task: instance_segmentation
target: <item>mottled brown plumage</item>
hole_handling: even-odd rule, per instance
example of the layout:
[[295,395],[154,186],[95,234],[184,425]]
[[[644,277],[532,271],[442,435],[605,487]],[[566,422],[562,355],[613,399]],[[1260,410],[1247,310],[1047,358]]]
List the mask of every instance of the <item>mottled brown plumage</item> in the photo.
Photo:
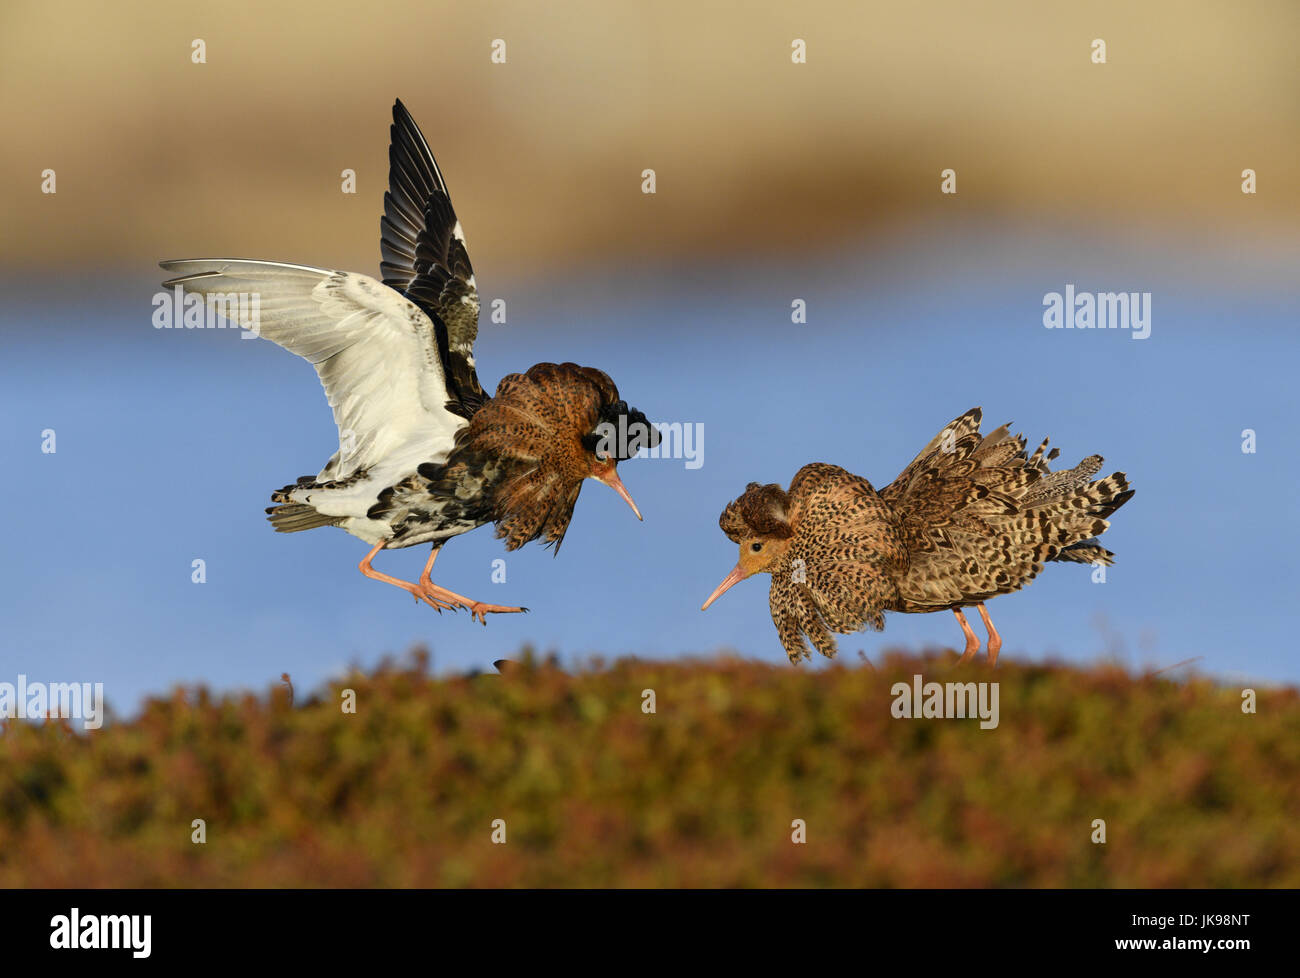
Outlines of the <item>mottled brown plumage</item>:
[[1047,463],[1059,453],[1045,454],[1047,441],[1028,457],[1024,436],[1012,436],[1006,425],[983,437],[979,431],[981,412],[977,407],[944,427],[891,484],[877,492],[868,481],[832,464],[813,463],[798,470],[787,492],[776,485],[750,484],[743,495],[725,508],[718,522],[724,533],[740,546],[740,562],[704,607],[739,580],[761,571],[772,574],[769,609],[792,663],[810,655],[804,636],[824,655],[835,656],[836,644],[832,634],[884,628],[884,611],[916,613],[953,609],[968,640],[963,662],[973,656],[977,643],[960,610],[976,606],[990,631],[989,656],[994,662],[1001,643],[982,604],[986,599],[1025,587],[1050,560],[1110,564],[1114,556],[1094,539],[1108,528],[1107,518],[1133,495],[1122,472],[1091,482],[1103,459],[1091,455],[1073,469],[1049,473]]
[[[441,522],[496,523],[496,533],[511,551],[539,538],[558,549],[567,530],[584,480],[592,477],[622,487],[615,474],[615,464],[656,443],[659,436],[643,415],[621,400],[614,382],[603,371],[570,363],[540,363],[523,373],[504,376],[495,393],[456,434],[454,447],[445,462],[422,464],[415,475],[383,493],[367,516],[392,525],[396,542],[431,518]],[[620,417],[629,438],[621,444],[617,436]]]

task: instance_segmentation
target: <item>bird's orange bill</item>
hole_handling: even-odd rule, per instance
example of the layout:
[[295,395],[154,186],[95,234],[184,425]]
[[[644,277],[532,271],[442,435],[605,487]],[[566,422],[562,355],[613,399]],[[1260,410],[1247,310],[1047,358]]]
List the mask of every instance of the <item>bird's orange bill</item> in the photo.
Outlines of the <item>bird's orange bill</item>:
[[638,519],[643,521],[642,515],[620,478],[616,470],[611,466],[606,472],[592,476],[599,481],[613,489],[631,508]]
[[704,603],[701,608],[702,611],[707,609],[712,603],[730,588],[748,576],[744,569],[738,564],[718,586]]

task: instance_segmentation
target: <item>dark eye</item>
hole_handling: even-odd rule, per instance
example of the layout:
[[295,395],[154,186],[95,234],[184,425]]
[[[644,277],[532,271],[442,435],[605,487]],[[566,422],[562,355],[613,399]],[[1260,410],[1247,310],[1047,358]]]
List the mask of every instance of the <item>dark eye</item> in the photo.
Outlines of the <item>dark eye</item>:
[[751,545],[751,551],[756,553],[761,551],[764,545],[760,542],[756,542]]

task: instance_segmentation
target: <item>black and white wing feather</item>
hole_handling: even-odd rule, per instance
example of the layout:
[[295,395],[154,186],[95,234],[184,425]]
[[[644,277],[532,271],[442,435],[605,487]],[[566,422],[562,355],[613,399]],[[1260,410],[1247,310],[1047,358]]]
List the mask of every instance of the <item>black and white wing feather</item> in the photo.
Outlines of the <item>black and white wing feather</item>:
[[[339,429],[340,448],[317,477],[320,482],[353,479],[356,483],[390,485],[414,471],[423,462],[443,457],[451,450],[456,431],[467,422],[447,409],[448,389],[435,333],[435,324],[417,305],[389,287],[360,274],[254,260],[196,259],[163,261],[160,266],[176,275],[164,287],[180,286],[247,328],[315,365]],[[248,294],[247,303],[228,303],[230,294]],[[347,510],[331,515],[355,515]],[[352,504],[341,499],[343,510]]]
[[389,186],[384,196],[385,212],[381,222],[382,271],[384,284],[406,296],[426,313],[434,324],[438,348],[447,380],[449,410],[467,419],[487,400],[476,376],[473,349],[478,326],[479,301],[473,272],[460,223],[454,211],[445,182],[425,140],[406,107],[398,99],[393,108],[393,124],[391,128]]

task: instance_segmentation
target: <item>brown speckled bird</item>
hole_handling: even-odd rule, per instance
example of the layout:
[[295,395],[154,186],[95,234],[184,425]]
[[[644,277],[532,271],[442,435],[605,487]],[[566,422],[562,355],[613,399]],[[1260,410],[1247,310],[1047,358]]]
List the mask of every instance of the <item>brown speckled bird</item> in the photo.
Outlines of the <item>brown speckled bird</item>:
[[704,610],[735,583],[759,572],[772,574],[769,610],[792,664],[810,656],[804,635],[828,658],[838,651],[831,632],[850,633],[866,628],[883,629],[885,611],[916,613],[952,610],[967,640],[960,662],[970,661],[980,644],[961,609],[977,607],[988,631],[988,661],[995,663],[1002,643],[983,604],[987,599],[1025,587],[1049,561],[1112,564],[1114,556],[1095,539],[1108,528],[1107,518],[1134,495],[1123,472],[1090,482],[1103,463],[1100,455],[1089,456],[1072,469],[1049,473],[1047,463],[1058,455],[1056,448],[1046,454],[1047,440],[1028,458],[1024,435],[1012,437],[1007,424],[986,436],[980,434],[981,409],[973,409],[943,428],[890,485],[877,492],[868,481],[832,464],[812,463],[798,470],[789,488],[751,483],[744,494],[725,508],[719,520],[723,532],[740,546],[739,562],[703,605]]
[[[559,550],[585,478],[608,484],[642,518],[616,471],[616,463],[659,441],[643,414],[625,404],[611,378],[599,370],[570,363],[542,363],[504,378],[490,399],[478,384],[473,353],[480,303],[464,237],[441,172],[411,115],[399,100],[392,110],[389,185],[381,225],[382,283],[362,274],[238,258],[164,261],[162,267],[178,274],[164,286],[183,288],[248,329],[314,364],[339,429],[339,449],[321,470],[271,494],[270,523],[281,533],[335,525],[373,546],[359,566],[363,575],[403,589],[438,610],[465,608],[486,625],[486,614],[528,610],[476,601],[434,584],[429,575],[445,540],[491,522],[510,551],[538,538]],[[420,581],[404,581],[374,570],[370,563],[379,551],[432,543]]]

